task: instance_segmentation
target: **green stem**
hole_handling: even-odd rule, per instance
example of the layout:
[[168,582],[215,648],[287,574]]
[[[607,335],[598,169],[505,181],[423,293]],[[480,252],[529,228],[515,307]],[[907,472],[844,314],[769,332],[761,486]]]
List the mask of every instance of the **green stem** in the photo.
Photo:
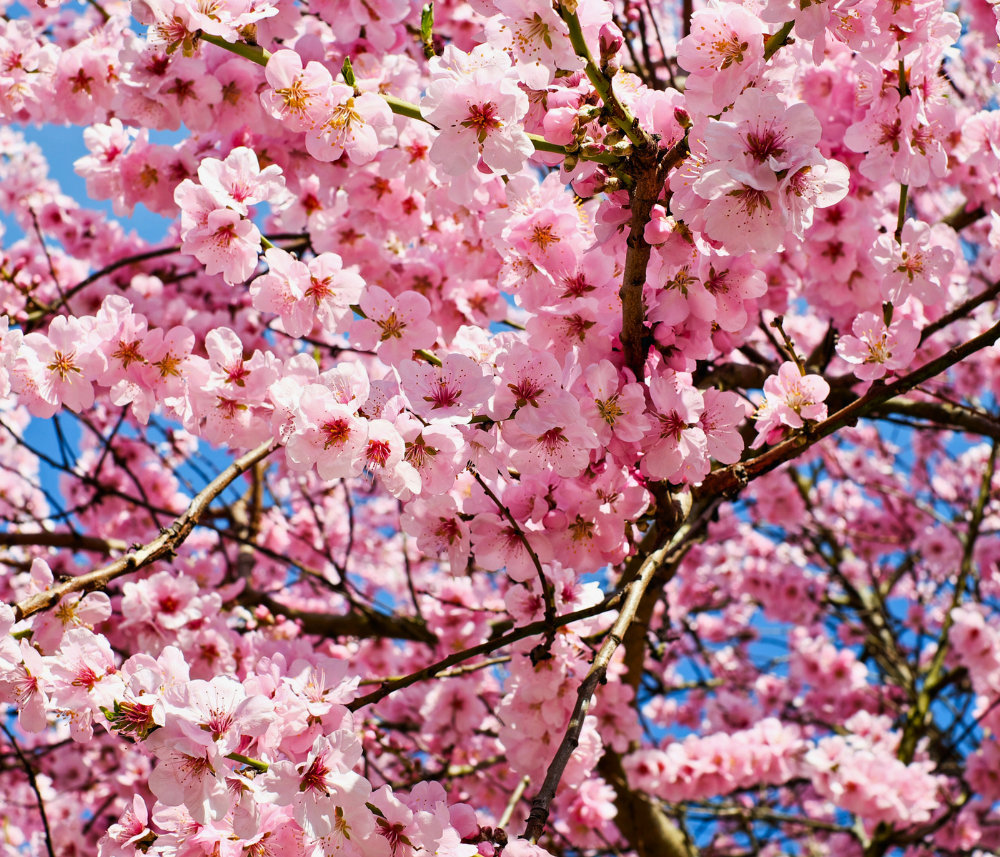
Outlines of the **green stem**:
[[604,102],[610,109],[614,121],[634,145],[647,148],[652,142],[648,135],[642,130],[637,121],[614,93],[612,82],[596,64],[584,37],[580,23],[576,12],[570,12],[562,5],[560,13],[568,28],[570,41],[577,55],[585,61],[585,73]]
[[562,145],[553,143],[537,135],[531,134],[527,135],[533,144],[536,150],[554,153],[564,155],[569,154],[566,147]]
[[403,100],[391,95],[383,94],[381,96],[387,103],[393,113],[410,118],[425,122],[428,122],[423,116],[419,106]]
[[[259,64],[265,67],[271,55],[266,49],[241,43],[231,43],[219,37],[201,32],[199,36],[201,40],[209,43]],[[565,156],[573,154],[584,160],[589,160],[606,164],[618,163],[621,158],[609,152],[594,153],[572,152],[565,146],[548,141],[538,135],[527,134],[535,149]],[[393,113],[430,124],[423,116],[418,105],[405,101],[395,96],[379,93]]]
[[[565,146],[551,142],[536,134],[527,134],[537,152],[542,151],[565,156],[574,154],[583,160],[589,160],[607,164],[619,163],[620,158],[610,152],[588,153],[580,151],[572,152]],[[381,94],[393,113],[430,124],[426,118],[424,118],[418,105],[403,100],[391,95]]]
[[86,0],[90,5],[97,10],[105,22],[109,21],[111,16],[96,0]]
[[439,358],[431,352],[425,349],[419,349],[414,353],[427,362],[437,367],[441,367],[443,365],[441,359]]
[[226,758],[236,761],[254,768],[261,773],[266,772],[269,768],[269,764],[260,760],[254,759],[234,752],[227,755]]
[[899,207],[897,219],[897,224],[895,232],[895,239],[898,245],[902,244],[901,238],[906,214],[908,187],[905,183],[900,185]]
[[767,39],[765,43],[764,58],[768,60],[786,43],[789,35],[794,25],[794,20],[785,23],[778,31]]
[[259,46],[242,43],[231,43],[220,37],[199,31],[199,39],[250,60],[262,66],[266,66],[271,56],[270,52]]

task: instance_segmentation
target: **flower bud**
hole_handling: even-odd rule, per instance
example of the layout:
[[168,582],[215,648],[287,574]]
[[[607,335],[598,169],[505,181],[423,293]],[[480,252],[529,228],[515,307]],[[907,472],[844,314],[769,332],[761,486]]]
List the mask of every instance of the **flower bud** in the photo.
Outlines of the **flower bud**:
[[614,23],[608,22],[603,25],[600,31],[599,37],[600,53],[600,63],[602,70],[607,69],[611,64],[614,58],[620,50],[623,44],[623,37],[621,31]]

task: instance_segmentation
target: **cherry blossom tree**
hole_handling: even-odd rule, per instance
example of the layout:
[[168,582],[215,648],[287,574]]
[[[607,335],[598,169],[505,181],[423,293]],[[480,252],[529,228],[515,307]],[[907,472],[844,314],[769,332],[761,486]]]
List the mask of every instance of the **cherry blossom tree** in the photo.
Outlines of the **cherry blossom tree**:
[[[0,844],[4,855],[159,857],[619,857],[864,857],[996,854],[1000,848],[1000,329],[1000,128],[997,14],[985,0],[435,0],[89,0],[0,2],[0,565]],[[63,192],[25,126],[76,125],[89,153],[72,165],[100,210]],[[139,205],[164,218],[166,237],[151,244],[124,221]]]

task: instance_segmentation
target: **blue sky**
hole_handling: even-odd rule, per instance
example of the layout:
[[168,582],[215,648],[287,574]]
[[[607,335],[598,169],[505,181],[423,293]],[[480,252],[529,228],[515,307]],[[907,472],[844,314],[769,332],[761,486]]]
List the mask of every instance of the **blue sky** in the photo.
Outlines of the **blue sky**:
[[[26,140],[36,143],[41,147],[49,163],[49,176],[59,182],[63,192],[77,200],[81,206],[104,212],[111,219],[115,219],[110,201],[94,201],[87,196],[85,180],[74,172],[73,165],[77,159],[89,154],[83,138],[84,127],[73,126],[46,125],[42,127],[13,125],[12,127],[23,134]],[[135,229],[141,237],[151,242],[158,242],[164,237],[169,222],[166,218],[148,211],[144,206],[138,205],[131,218],[117,218],[126,230]],[[8,245],[22,235],[21,230],[9,216],[0,215],[7,230],[2,242]],[[157,143],[174,143],[186,136],[181,132],[162,132],[151,135]]]

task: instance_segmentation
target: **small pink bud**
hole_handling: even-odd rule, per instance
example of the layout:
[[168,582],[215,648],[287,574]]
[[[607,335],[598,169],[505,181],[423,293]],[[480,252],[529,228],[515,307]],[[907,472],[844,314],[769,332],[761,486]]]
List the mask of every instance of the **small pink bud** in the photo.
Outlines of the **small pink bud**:
[[543,521],[546,529],[561,530],[567,526],[567,520],[564,512],[558,510],[554,510],[549,512],[544,516]]
[[623,36],[620,30],[614,23],[608,22],[603,25],[600,31],[599,40],[602,64],[616,54],[621,48],[623,44]]

